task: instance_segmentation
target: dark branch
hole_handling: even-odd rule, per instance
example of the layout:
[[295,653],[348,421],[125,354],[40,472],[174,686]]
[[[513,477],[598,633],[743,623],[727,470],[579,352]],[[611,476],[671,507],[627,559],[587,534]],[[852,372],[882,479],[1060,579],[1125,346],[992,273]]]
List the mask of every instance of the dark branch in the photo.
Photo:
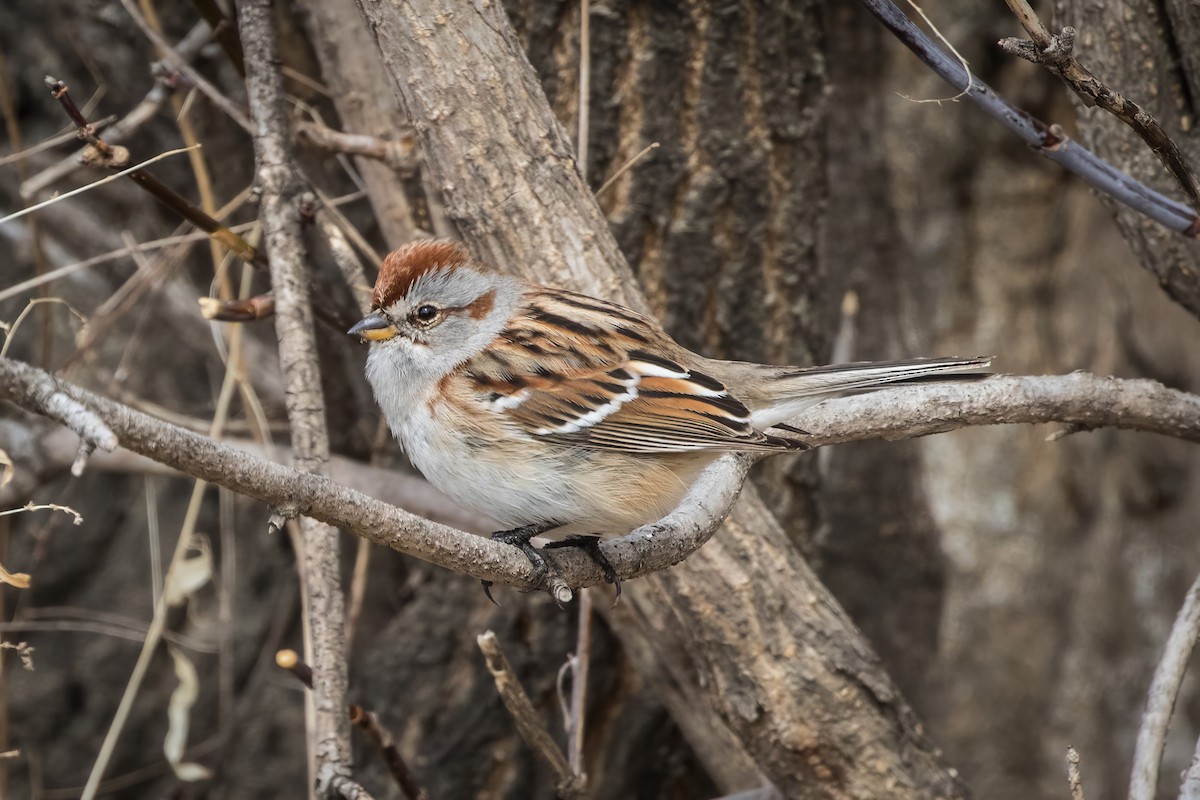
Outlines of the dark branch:
[[1155,191],[1125,174],[1090,151],[1067,138],[1059,126],[1046,124],[1013,105],[968,73],[961,63],[946,53],[933,42],[890,0],[863,0],[870,11],[898,38],[937,74],[1045,157],[1074,173],[1096,189],[1170,229],[1193,238],[1200,236],[1200,220],[1195,211]]
[[1001,39],[998,45],[1006,52],[1047,68],[1070,86],[1086,105],[1100,107],[1130,126],[1145,142],[1182,189],[1194,209],[1200,212],[1200,182],[1181,150],[1152,115],[1136,103],[1124,97],[1097,78],[1076,59],[1073,52],[1076,30],[1067,26],[1057,35],[1050,34],[1025,0],[1007,0],[1033,41],[1014,38]]

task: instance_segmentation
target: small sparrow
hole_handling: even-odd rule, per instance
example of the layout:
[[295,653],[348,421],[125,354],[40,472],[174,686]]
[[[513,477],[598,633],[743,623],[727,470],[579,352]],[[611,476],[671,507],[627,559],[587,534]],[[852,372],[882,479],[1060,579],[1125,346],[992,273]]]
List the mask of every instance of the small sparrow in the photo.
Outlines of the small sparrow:
[[433,485],[464,506],[505,526],[491,538],[521,548],[543,579],[547,565],[529,539],[546,534],[558,540],[546,546],[574,545],[585,549],[620,592],[618,576],[599,548],[601,537],[620,536],[671,513],[697,475],[725,451],[783,452],[808,449],[783,422],[825,399],[903,381],[984,374],[990,358],[945,358],[801,368],[709,359],[682,348],[654,320],[615,303],[493,272],[478,264],[463,245],[427,239],[408,244],[386,256],[374,288],[372,311],[347,332],[371,343],[365,372],[391,429],[412,462]]

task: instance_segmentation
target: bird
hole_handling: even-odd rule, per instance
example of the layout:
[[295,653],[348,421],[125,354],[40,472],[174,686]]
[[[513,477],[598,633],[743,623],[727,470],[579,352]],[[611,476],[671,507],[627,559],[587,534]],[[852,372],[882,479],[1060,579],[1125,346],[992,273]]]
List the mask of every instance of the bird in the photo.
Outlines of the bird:
[[545,579],[549,566],[530,540],[539,536],[552,540],[544,547],[576,546],[588,553],[620,596],[620,577],[598,546],[603,539],[622,535],[671,513],[703,469],[725,452],[783,453],[808,449],[800,431],[785,422],[825,399],[899,382],[986,375],[990,357],[935,358],[808,367],[777,366],[708,358],[681,347],[656,320],[619,304],[564,289],[540,285],[484,267],[461,242],[427,238],[406,244],[385,256],[373,288],[371,311],[347,332],[370,344],[364,372],[390,429],[411,462],[430,483],[467,509],[491,518],[503,527],[490,538],[519,548],[533,565],[535,586]]

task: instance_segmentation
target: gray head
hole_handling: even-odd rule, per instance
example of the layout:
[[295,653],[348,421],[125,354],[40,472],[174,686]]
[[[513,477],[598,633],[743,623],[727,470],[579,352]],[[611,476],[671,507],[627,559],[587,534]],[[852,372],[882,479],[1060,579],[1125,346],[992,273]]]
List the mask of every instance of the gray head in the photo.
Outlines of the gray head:
[[521,291],[520,280],[482,269],[462,244],[436,240],[414,241],[389,254],[384,260],[373,293],[372,312],[347,332],[373,343],[368,362],[368,377],[379,393],[377,378],[381,372],[390,372],[403,382],[436,380],[485,348],[501,331],[517,305]]

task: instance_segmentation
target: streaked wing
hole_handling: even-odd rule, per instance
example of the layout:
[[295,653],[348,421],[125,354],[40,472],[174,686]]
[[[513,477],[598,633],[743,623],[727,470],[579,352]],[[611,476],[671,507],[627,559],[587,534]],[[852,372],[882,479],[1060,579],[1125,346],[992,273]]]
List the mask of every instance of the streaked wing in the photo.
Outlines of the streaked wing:
[[571,292],[540,289],[530,294],[523,314],[502,333],[498,342],[464,366],[466,375],[488,403],[530,435],[565,444],[626,452],[653,453],[711,450],[766,450],[803,449],[803,443],[762,433],[750,424],[750,411],[716,379],[694,371],[659,353],[676,348],[653,322],[625,308]]

